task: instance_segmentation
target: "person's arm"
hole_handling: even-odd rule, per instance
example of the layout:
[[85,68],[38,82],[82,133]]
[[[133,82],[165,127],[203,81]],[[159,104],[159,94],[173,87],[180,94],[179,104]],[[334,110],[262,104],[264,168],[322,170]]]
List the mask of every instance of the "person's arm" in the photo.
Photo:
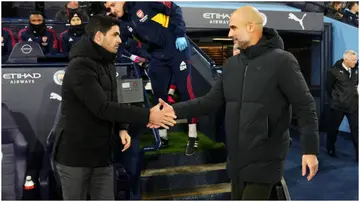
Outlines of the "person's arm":
[[72,65],[77,67],[75,68],[68,68],[68,69],[64,77],[64,82],[63,86],[68,85],[72,91],[76,96],[94,115],[100,119],[114,122],[127,123],[147,124],[149,121],[150,113],[149,109],[140,107],[130,106],[126,104],[122,104],[114,102],[108,101],[105,93],[100,85],[97,80],[97,74],[95,68],[92,63],[82,60],[78,60]]
[[328,70],[327,75],[326,88],[328,95],[328,97],[331,101],[332,97],[332,92],[333,86],[336,80],[336,77],[334,76],[332,71],[330,70],[332,69]]
[[310,91],[302,74],[298,63],[294,56],[290,53],[287,53],[282,60],[279,65],[279,74],[278,83],[281,90],[287,98],[292,106],[293,112],[298,119],[298,127],[301,137],[301,143],[303,154],[319,154],[319,143],[318,122],[318,118],[317,118],[315,101],[310,92]]
[[49,41],[48,48],[49,46],[49,54],[53,54],[58,53],[58,42],[57,38],[56,33],[54,30],[48,29],[47,29],[51,37]]
[[146,46],[139,41],[133,39],[129,39],[128,42],[128,47],[127,47],[129,52],[136,55],[141,57],[143,58],[150,59],[151,57],[151,56],[147,51],[147,50]]
[[173,2],[168,1],[166,2],[152,2],[150,3],[151,7],[166,15],[170,17],[170,20],[169,20],[172,24],[176,26],[175,33],[176,38],[181,37],[185,37],[186,29],[185,23],[183,17],[181,8]]
[[8,54],[10,54],[12,50],[16,43],[15,37],[14,36],[12,32],[10,31],[12,30],[5,29],[5,30],[7,33],[7,39],[5,44],[4,45],[6,50]]
[[173,105],[174,110],[177,117],[185,118],[188,117],[198,117],[203,115],[207,115],[215,111],[224,104],[225,101],[223,91],[223,84],[222,79],[219,79],[216,83],[206,95],[184,102],[177,103]]
[[21,30],[18,32],[18,42],[25,41],[29,40],[28,39],[26,36],[26,30],[28,29],[25,28]]
[[64,53],[64,52],[67,53],[71,50],[69,50],[68,42],[68,38],[67,36],[69,35],[66,35],[67,31],[65,31],[60,34],[59,47],[59,52]]

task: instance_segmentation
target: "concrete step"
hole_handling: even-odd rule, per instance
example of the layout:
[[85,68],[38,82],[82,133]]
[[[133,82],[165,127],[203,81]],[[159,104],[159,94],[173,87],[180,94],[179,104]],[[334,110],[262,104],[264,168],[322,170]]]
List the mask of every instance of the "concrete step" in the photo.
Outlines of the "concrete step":
[[219,184],[207,185],[200,186],[193,188],[173,190],[168,190],[156,192],[146,193],[142,193],[142,200],[200,200],[230,200],[231,187],[230,183],[223,183]]
[[194,165],[211,164],[222,163],[226,162],[227,151],[225,148],[206,150],[196,152],[193,156],[186,156],[183,152],[179,153],[160,154],[156,154],[146,155],[143,162],[143,170],[154,169],[160,169],[170,167],[177,167],[186,165],[189,166]]
[[226,169],[226,163],[219,163],[215,164],[191,165],[184,166],[172,167],[158,169],[152,169],[144,170],[141,175],[141,190],[146,190],[146,192],[155,192],[163,190],[172,190],[189,188],[201,186],[206,185],[230,182]]

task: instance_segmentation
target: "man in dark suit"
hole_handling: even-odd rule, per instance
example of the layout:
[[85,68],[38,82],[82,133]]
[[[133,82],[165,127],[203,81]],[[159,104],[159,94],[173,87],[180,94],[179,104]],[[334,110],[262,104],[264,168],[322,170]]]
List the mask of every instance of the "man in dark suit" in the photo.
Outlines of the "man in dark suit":
[[172,113],[166,113],[160,109],[160,104],[150,109],[117,103],[117,86],[114,62],[118,47],[121,42],[118,21],[106,16],[94,16],[89,22],[86,28],[86,34],[72,48],[69,55],[70,61],[63,80],[62,93],[62,115],[59,126],[56,130],[56,138],[53,150],[54,158],[61,182],[64,200],[85,200],[88,193],[92,200],[114,200],[113,171],[111,164],[111,143],[113,139],[113,134],[119,135],[125,151],[130,145],[131,139],[127,131],[129,124],[158,124],[163,127],[174,126],[176,116]]

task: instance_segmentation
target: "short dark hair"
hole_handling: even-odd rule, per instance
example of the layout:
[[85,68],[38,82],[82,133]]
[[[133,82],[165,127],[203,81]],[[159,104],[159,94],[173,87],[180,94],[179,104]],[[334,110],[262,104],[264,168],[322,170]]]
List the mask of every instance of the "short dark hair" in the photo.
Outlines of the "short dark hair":
[[99,31],[104,34],[105,34],[110,30],[112,26],[116,25],[119,26],[119,21],[115,19],[108,16],[98,15],[94,16],[89,20],[89,21],[85,29],[86,34],[89,38],[93,39],[96,33]]
[[350,2],[347,4],[347,7],[350,11],[354,5],[359,3],[355,2]]
[[30,11],[29,15],[29,19],[31,15],[41,15],[44,19],[44,16],[42,12],[37,10],[32,10],[34,11]]

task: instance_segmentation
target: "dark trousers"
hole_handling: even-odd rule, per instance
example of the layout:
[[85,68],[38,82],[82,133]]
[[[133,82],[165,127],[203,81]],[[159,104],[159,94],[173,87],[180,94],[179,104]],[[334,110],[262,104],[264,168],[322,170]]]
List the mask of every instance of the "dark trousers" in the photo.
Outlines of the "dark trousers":
[[71,167],[56,163],[56,168],[57,168],[61,184],[63,196],[63,200],[87,200],[87,196],[90,195],[91,200],[114,200],[114,175],[112,166],[94,168],[82,167]]
[[330,118],[330,122],[328,127],[327,140],[327,149],[330,150],[334,150],[338,132],[338,129],[344,117],[345,116],[346,116],[349,122],[351,133],[351,137],[356,151],[356,155],[358,155],[358,134],[359,136],[358,129],[358,112],[354,113],[355,114],[350,114],[340,111],[332,109],[331,108]]
[[123,165],[127,173],[130,178],[130,200],[141,200],[140,193],[140,179],[141,171],[138,169],[142,169],[141,168],[139,164],[140,152],[140,142],[139,137],[132,137],[131,144],[131,146],[124,152],[123,153],[122,165]]
[[114,160],[116,164],[121,164],[129,177],[130,183],[123,186],[130,186],[130,200],[141,200],[140,189],[141,162],[142,160],[140,150],[140,136],[146,132],[146,128],[141,125],[132,125],[131,129],[128,131],[131,136],[131,145],[126,151],[122,152],[123,146],[119,137],[120,136],[116,136],[113,140],[112,145],[113,150]]
[[272,189],[274,185],[272,184],[258,183],[244,182],[239,179],[240,178],[236,178],[231,180],[231,200],[269,200]]
[[[155,58],[152,59],[149,65],[150,66],[148,74],[151,80],[151,83],[155,98],[154,100],[154,104],[157,104],[159,97],[165,101],[167,100],[169,88],[171,84],[175,84],[180,95],[181,101],[187,101],[195,98],[194,92],[192,87],[191,76],[191,71],[192,65],[190,59],[190,53],[186,53],[190,51],[190,47],[181,52],[177,51],[172,59],[168,61],[162,61]],[[191,117],[188,118],[188,123],[196,123],[196,119]]]

